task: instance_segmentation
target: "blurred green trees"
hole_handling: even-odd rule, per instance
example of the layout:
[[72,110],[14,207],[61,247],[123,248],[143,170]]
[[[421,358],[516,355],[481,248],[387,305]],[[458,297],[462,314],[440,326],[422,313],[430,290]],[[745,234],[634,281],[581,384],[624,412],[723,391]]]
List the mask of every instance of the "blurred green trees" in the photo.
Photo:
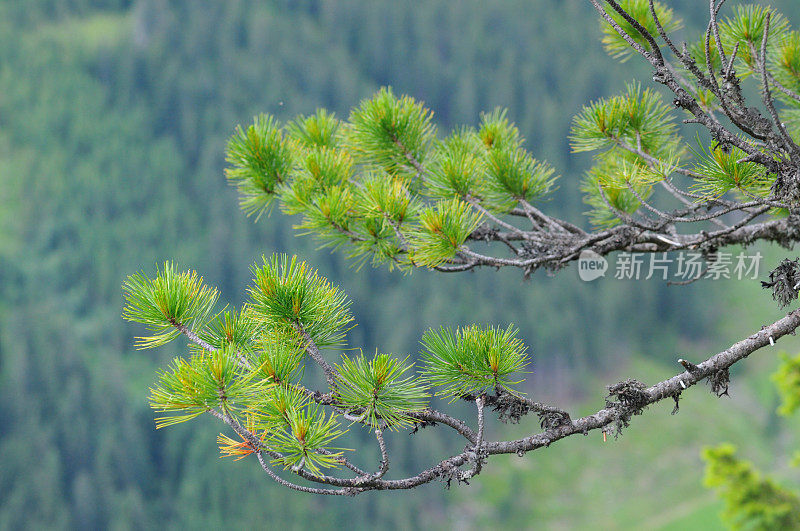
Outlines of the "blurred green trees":
[[[250,527],[270,524],[298,528],[310,520],[366,526],[379,516],[395,528],[453,522],[438,487],[398,498],[361,500],[342,506],[268,490],[261,474],[245,464],[220,463],[216,446],[202,435],[210,425],[157,433],[144,397],[156,366],[164,366],[173,353],[144,354],[132,351],[130,338],[139,333],[119,319],[122,282],[131,271],[150,270],[168,258],[194,266],[235,303],[242,301],[250,273],[245,266],[263,253],[290,249],[312,259],[328,276],[340,278],[359,305],[353,309],[360,326],[350,333],[358,344],[414,354],[426,325],[461,325],[469,321],[508,322],[513,312],[527,343],[548,354],[539,360],[534,378],[542,393],[568,369],[584,375],[610,363],[609,352],[636,352],[646,345],[652,358],[671,359],[677,345],[713,336],[717,320],[698,311],[670,311],[677,299],[708,296],[711,287],[684,290],[649,285],[628,298],[601,286],[575,288],[570,280],[541,277],[520,289],[517,275],[476,275],[472,292],[460,293],[454,280],[415,273],[411,281],[364,269],[356,278],[341,262],[314,251],[314,242],[291,238],[286,222],[253,227],[237,213],[235,194],[219,178],[224,164],[223,149],[234,123],[247,123],[258,112],[270,112],[285,122],[323,105],[340,116],[383,84],[427,102],[439,127],[478,123],[479,111],[506,106],[535,156],[546,156],[564,174],[580,174],[588,161],[568,156],[569,117],[563,112],[616,90],[635,73],[609,63],[586,29],[596,27],[592,11],[578,2],[433,2],[410,9],[396,2],[234,1],[202,6],[195,2],[11,0],[0,3],[0,203],[0,480],[0,527]],[[582,211],[581,197],[562,187],[551,206],[561,213]],[[411,466],[423,459],[398,442],[401,466]],[[557,323],[531,305],[530,300],[545,300],[561,318]],[[620,311],[631,304],[654,309],[632,317]],[[797,5],[783,1],[787,18],[796,21]],[[421,432],[432,450],[448,443]],[[501,307],[477,303],[492,298],[505,302]],[[698,6],[676,1],[676,12]],[[524,522],[527,508],[515,509]],[[382,292],[377,301],[364,294]]]

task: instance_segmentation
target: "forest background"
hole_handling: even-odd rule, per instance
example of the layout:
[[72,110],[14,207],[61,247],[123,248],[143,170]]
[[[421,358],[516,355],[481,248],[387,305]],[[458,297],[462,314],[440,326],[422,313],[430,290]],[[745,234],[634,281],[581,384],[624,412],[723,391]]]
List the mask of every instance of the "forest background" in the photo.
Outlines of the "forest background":
[[[636,60],[620,65],[601,51],[599,21],[588,2],[555,0],[486,0],[403,2],[388,0],[291,0],[210,2],[138,0],[8,0],[0,2],[0,525],[1,529],[267,527],[291,529],[357,527],[498,528],[721,529],[718,498],[702,485],[701,447],[727,441],[786,486],[800,486],[800,471],[786,464],[800,441],[800,419],[777,416],[778,397],[768,377],[778,363],[778,348],[735,367],[730,399],[697,390],[683,397],[680,413],[670,417],[671,405],[660,405],[633,423],[620,439],[572,438],[525,457],[497,459],[469,486],[429,485],[410,492],[372,493],[356,499],[326,499],[291,492],[268,481],[253,459],[221,460],[213,438],[219,427],[206,419],[157,432],[146,399],[157,369],[180,352],[180,344],[154,351],[135,351],[132,337],[141,331],[121,320],[123,279],[140,269],[150,273],[167,258],[198,271],[234,305],[244,300],[251,262],[271,252],[298,253],[349,294],[358,326],[350,333],[350,345],[415,356],[425,328],[473,323],[517,324],[534,357],[526,391],[538,400],[568,406],[581,415],[602,407],[605,385],[630,376],[649,383],[676,372],[675,358],[712,353],[781,314],[755,280],[706,281],[679,288],[658,280],[580,282],[574,266],[551,278],[541,271],[525,282],[517,270],[448,275],[418,271],[405,275],[365,267],[357,271],[341,255],[318,249],[312,238],[297,238],[290,219],[275,214],[254,224],[239,212],[235,191],[225,184],[223,149],[235,126],[264,111],[286,120],[324,106],[341,117],[384,84],[427,103],[441,129],[477,124],[480,112],[505,106],[534,156],[551,161],[563,178],[548,211],[586,225],[578,184],[591,158],[571,154],[567,137],[573,114],[589,101],[620,91],[630,79],[649,80],[649,71]],[[390,438],[400,469],[417,469],[460,449],[453,440],[425,430],[413,436],[403,432]],[[707,19],[703,2],[669,1],[683,19],[689,40]],[[800,25],[800,3],[782,0],[771,4]],[[787,253],[763,246],[763,274]],[[524,434],[537,426],[491,426],[489,433]],[[796,341],[780,344],[794,355],[800,346]]]

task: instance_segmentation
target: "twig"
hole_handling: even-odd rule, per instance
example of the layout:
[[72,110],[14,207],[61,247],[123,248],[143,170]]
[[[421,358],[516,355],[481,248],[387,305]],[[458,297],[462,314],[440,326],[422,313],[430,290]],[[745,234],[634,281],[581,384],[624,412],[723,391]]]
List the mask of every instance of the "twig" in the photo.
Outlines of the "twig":
[[325,360],[316,344],[304,328],[299,322],[295,322],[294,327],[304,340],[304,348],[309,355],[322,369],[324,373],[326,381],[331,389],[336,389],[338,374],[335,368]]

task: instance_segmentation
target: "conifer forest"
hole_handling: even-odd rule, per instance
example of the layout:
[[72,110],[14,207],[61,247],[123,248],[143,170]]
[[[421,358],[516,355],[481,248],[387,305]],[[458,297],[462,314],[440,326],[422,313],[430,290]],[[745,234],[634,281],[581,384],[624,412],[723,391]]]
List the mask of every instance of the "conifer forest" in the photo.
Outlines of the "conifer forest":
[[726,0],[430,0],[415,2],[380,0],[0,0],[0,529],[21,529],[800,529],[800,203],[800,2],[783,0],[763,4]]

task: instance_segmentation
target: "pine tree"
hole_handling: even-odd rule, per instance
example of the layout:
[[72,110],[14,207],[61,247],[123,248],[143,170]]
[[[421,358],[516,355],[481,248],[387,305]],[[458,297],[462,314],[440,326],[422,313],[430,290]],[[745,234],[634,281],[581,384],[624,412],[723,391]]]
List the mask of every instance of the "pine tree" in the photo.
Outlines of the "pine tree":
[[[708,28],[694,44],[682,45],[672,37],[682,24],[669,7],[654,0],[589,0],[601,16],[606,51],[620,61],[641,57],[652,67],[654,81],[672,94],[666,102],[658,90],[631,83],[621,94],[586,105],[573,119],[572,150],[593,152],[595,162],[582,181],[591,229],[547,214],[542,204],[557,186],[556,169],[532,156],[505,109],[483,113],[478,127],[439,133],[431,109],[386,87],[341,119],[323,109],[285,124],[266,114],[237,129],[227,146],[227,179],[238,190],[243,211],[258,220],[275,209],[303,217],[297,228],[356,261],[408,272],[420,267],[457,274],[481,267],[518,267],[526,278],[541,268],[556,273],[583,254],[698,252],[711,268],[725,247],[767,241],[789,248],[800,238],[800,35],[780,13],[766,6],[736,6],[722,17],[722,2],[711,1]],[[409,489],[435,480],[469,482],[493,455],[531,452],[568,436],[595,430],[616,436],[650,405],[671,397],[677,409],[681,393],[706,379],[717,396],[728,393],[729,367],[800,327],[799,309],[698,363],[678,359],[684,371],[651,386],[629,379],[609,386],[604,409],[574,420],[566,410],[529,399],[518,388],[532,359],[514,327],[431,328],[421,339],[422,361],[417,368],[407,358],[384,353],[343,355],[331,363],[331,352],[346,348],[347,331],[354,325],[348,296],[296,256],[274,255],[254,264],[248,301],[238,310],[216,310],[217,290],[204,284],[199,275],[168,262],[151,278],[140,272],[127,278],[124,318],[145,324],[151,333],[137,340],[141,348],[160,346],[182,335],[190,341],[190,357],[179,357],[160,373],[149,398],[160,428],[210,413],[233,432],[218,438],[222,454],[242,458],[253,454],[274,481],[302,492],[350,496],[371,490]],[[438,426],[453,430],[466,441],[466,449],[408,478],[388,479],[389,453],[384,432]],[[710,485],[726,488],[735,511],[747,511],[741,488],[761,494],[767,507],[783,503],[791,516],[798,506],[796,496],[759,477],[726,448],[708,451]],[[517,440],[490,441],[484,436],[487,407],[504,421],[519,422],[532,411],[537,417],[542,431]],[[784,260],[764,283],[782,307],[793,305],[800,289],[799,262]],[[347,429],[371,430],[380,459],[374,470],[364,471],[340,444]],[[776,379],[787,398],[785,410],[794,410],[798,401],[798,361],[788,359]],[[472,402],[477,430],[461,419],[431,407],[431,397]],[[765,529],[791,522],[777,509],[749,516]],[[314,389],[305,366],[321,369],[326,388]],[[680,133],[679,123],[693,125],[704,137],[688,142]]]

